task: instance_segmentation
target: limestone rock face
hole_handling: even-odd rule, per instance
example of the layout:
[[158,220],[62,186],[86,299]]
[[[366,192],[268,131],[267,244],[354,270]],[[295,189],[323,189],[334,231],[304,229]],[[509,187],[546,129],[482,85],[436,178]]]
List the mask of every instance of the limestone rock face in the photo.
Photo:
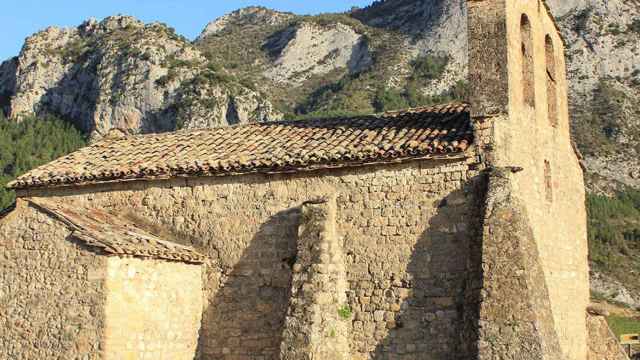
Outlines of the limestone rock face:
[[394,1],[385,1],[354,13],[354,16],[364,23],[373,27],[391,29],[410,36],[415,47],[422,51],[443,52],[450,55],[454,61],[459,61],[466,65],[466,49],[467,43],[466,24],[466,0],[447,1],[439,0],[420,0],[416,1],[396,0]]
[[604,274],[593,271],[590,277],[591,281],[590,284],[592,293],[596,293],[610,301],[624,304],[632,308],[638,308],[640,305],[640,298],[638,298],[637,294],[633,293],[618,281]]
[[417,57],[427,54],[445,55],[449,56],[449,63],[442,79],[431,84],[427,92],[437,94],[447,89],[456,81],[465,77],[467,73],[468,52],[467,35],[467,17],[466,0],[445,1],[441,0],[420,0],[416,1],[395,0],[380,2],[362,10],[354,12],[354,16],[369,26],[387,29],[404,34],[406,41],[404,45],[406,54],[400,66],[407,71],[408,64]]
[[11,94],[15,93],[16,78],[15,77],[17,66],[17,58],[14,57],[4,62],[0,63],[0,111],[7,112],[9,111],[10,98]]
[[[590,174],[588,183],[589,191],[608,193],[623,185],[640,186],[638,152],[637,148],[639,129],[640,99],[640,7],[637,3],[612,0],[587,0],[583,1],[568,1],[575,6],[558,19],[567,43],[567,63],[570,80],[570,99],[573,110],[574,134],[578,145],[585,154],[585,163]],[[594,144],[587,141],[592,135],[603,138]],[[561,14],[568,4],[559,7]],[[585,126],[590,126],[592,131],[585,131]],[[588,114],[598,114],[595,118]]]
[[[579,96],[593,89],[598,80],[604,77],[613,78],[630,79],[635,71],[640,71],[640,29],[634,32],[632,22],[640,16],[640,7],[629,2],[602,0],[590,0],[582,2],[571,11],[560,18],[563,33],[568,44],[567,54],[569,58],[568,70],[572,78],[571,86],[574,93]],[[623,84],[627,81],[619,81]]]
[[241,87],[234,89],[234,96],[229,96],[229,89],[224,86],[208,86],[200,87],[196,84],[191,84],[191,88],[179,94],[177,103],[180,104],[176,116],[180,128],[193,129],[233,125],[255,121],[263,122],[277,119],[276,112],[269,101],[262,96],[250,90]]
[[[222,125],[233,122],[266,121],[278,117],[267,103],[255,100],[259,95],[227,78],[220,70],[211,69],[200,52],[186,40],[164,25],[156,23],[146,25],[132,17],[118,16],[105,18],[101,23],[91,19],[75,29],[48,28],[28,38],[19,56],[4,63],[0,69],[0,93],[3,97],[4,108],[12,119],[31,114],[53,113],[74,121],[80,128],[94,136],[104,135],[112,128],[132,129],[136,132],[152,132],[169,131],[183,125],[188,127]],[[242,110],[227,120],[228,111],[220,110],[214,104],[230,103]],[[204,112],[181,108],[190,106],[212,110]],[[187,103],[180,101],[189,98],[193,102]]]
[[264,73],[266,77],[277,82],[288,82],[299,84],[307,79],[312,75],[321,75],[340,68],[347,68],[350,73],[357,73],[366,69],[371,65],[372,61],[365,38],[350,27],[340,23],[329,26],[321,26],[310,23],[302,23],[302,24],[288,28],[281,32],[276,33],[265,46],[274,56],[273,66]]
[[276,25],[287,21],[296,16],[290,13],[279,12],[262,7],[246,7],[221,17],[209,23],[202,32],[198,38],[197,41],[201,40],[208,36],[218,34],[232,27],[260,26],[269,25]]
[[570,12],[575,10],[584,8],[587,4],[589,0],[547,0],[547,3],[551,8],[556,16],[562,16]]

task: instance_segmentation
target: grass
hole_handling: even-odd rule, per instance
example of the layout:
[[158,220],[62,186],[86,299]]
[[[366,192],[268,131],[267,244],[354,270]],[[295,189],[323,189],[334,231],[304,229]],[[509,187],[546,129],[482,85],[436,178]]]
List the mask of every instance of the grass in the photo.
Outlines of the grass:
[[346,320],[350,319],[352,315],[352,311],[350,307],[348,305],[344,305],[338,309],[338,313],[341,319]]
[[621,335],[626,334],[636,334],[640,333],[640,319],[636,318],[632,318],[620,316],[610,316],[606,318],[611,329],[618,339]]

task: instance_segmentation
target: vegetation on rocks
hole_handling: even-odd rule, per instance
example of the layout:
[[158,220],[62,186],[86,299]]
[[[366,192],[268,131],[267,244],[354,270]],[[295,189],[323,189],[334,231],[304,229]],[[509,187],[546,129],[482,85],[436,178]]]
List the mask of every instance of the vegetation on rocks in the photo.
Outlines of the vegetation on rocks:
[[640,275],[640,190],[629,189],[617,193],[614,197],[599,195],[588,195],[587,203],[588,209],[588,226],[590,259],[593,269],[609,275],[621,281],[632,290],[640,291],[640,287],[636,278]]
[[588,21],[593,11],[593,7],[586,7],[578,12],[575,16],[575,21],[572,30],[577,33],[580,34],[587,30]]
[[67,122],[51,116],[42,118],[29,117],[18,123],[18,122],[6,120],[0,111],[0,210],[9,206],[15,199],[14,193],[4,188],[8,182],[27,171],[73,151],[85,145],[85,138],[80,132]]
[[640,18],[637,18],[632,21],[628,28],[630,32],[631,31],[635,33],[640,34]]
[[[640,129],[635,129],[634,125],[628,123],[627,118],[636,116],[640,116],[640,105],[626,93],[610,81],[602,79],[593,92],[593,99],[587,106],[574,109],[573,132],[574,138],[578,140],[578,144],[582,152],[587,155],[597,155],[601,156],[614,153],[618,145],[617,139],[622,135],[640,136]],[[631,143],[630,146],[640,150],[640,145]]]

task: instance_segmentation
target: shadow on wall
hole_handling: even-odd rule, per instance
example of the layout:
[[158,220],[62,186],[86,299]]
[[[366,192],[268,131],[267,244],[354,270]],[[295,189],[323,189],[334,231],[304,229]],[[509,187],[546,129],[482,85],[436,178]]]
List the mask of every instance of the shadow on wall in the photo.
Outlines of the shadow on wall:
[[[477,336],[474,329],[478,315],[479,288],[474,286],[476,277],[480,272],[480,246],[474,221],[479,218],[479,208],[468,204],[456,204],[451,199],[463,197],[463,191],[456,191],[443,200],[423,233],[419,237],[407,268],[408,282],[403,284],[403,289],[396,288],[391,292],[385,291],[387,301],[400,306],[400,311],[393,315],[386,312],[385,317],[393,318],[382,325],[378,320],[381,316],[376,316],[376,327],[386,326],[389,330],[385,338],[380,339],[372,358],[378,360],[397,359],[440,359],[444,360],[473,358],[475,340]],[[406,296],[397,296],[404,291]]]
[[291,267],[295,260],[298,228],[300,219],[300,208],[294,208],[273,215],[266,223],[262,224],[239,260],[232,269],[224,269],[220,279],[218,291],[212,293],[203,316],[198,352],[199,356],[206,359],[226,359],[251,358],[278,359],[284,323],[289,301],[292,275]]

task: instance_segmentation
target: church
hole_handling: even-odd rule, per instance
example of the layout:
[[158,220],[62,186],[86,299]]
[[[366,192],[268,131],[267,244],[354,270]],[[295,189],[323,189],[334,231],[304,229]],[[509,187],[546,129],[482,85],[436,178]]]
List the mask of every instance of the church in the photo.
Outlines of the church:
[[8,185],[19,195],[14,209],[0,217],[0,359],[356,360],[547,359],[585,360],[588,352],[587,309],[589,302],[588,256],[584,184],[579,155],[571,142],[563,41],[543,0],[467,0],[469,76],[470,101],[365,116],[249,124],[230,127],[134,136],[115,131],[90,146],[29,172]]

